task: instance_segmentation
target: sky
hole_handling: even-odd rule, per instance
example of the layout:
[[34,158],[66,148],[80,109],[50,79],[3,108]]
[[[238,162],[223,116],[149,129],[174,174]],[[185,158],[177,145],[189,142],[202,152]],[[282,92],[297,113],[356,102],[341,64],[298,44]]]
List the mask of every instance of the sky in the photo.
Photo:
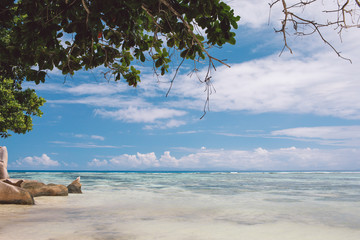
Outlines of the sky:
[[[236,34],[237,45],[227,45],[219,49],[212,49],[211,53],[215,58],[224,59],[231,68],[218,64],[212,72],[212,80],[209,109],[201,120],[207,96],[206,87],[192,72],[193,62],[186,63],[176,79],[168,97],[166,97],[172,76],[179,61],[175,58],[172,73],[160,79],[156,78],[148,64],[135,63],[142,73],[138,88],[129,87],[123,82],[108,81],[102,74],[107,70],[103,68],[77,72],[73,77],[63,76],[59,70],[49,71],[46,83],[31,87],[36,89],[38,95],[48,100],[41,109],[44,113],[42,118],[33,118],[34,130],[24,135],[15,135],[6,139],[0,139],[0,145],[7,146],[9,154],[8,170],[180,170],[257,171],[360,170],[360,49],[358,43],[360,32],[358,28],[343,31],[340,39],[337,28],[323,29],[324,37],[345,57],[351,59],[352,63],[337,56],[335,52],[316,35],[297,37],[289,33],[287,38],[293,54],[286,50],[281,54],[284,44],[282,35],[273,30],[279,28],[282,15],[278,5],[269,11],[268,1],[259,0],[227,1],[241,18]],[[322,12],[329,1],[324,0],[325,6],[319,4],[300,11],[304,16],[321,21],[329,17]],[[207,62],[198,66],[200,79],[206,75]]]

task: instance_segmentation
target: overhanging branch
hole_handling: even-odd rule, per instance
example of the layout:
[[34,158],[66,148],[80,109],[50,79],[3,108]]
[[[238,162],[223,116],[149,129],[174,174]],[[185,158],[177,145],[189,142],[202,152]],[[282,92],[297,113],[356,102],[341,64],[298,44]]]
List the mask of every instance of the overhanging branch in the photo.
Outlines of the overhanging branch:
[[[317,21],[311,20],[307,17],[304,17],[298,14],[293,11],[294,9],[299,8],[312,7],[308,6],[320,0],[298,0],[298,2],[293,4],[290,6],[287,5],[288,0],[277,0],[269,3],[270,9],[269,13],[273,7],[281,2],[281,6],[283,14],[283,18],[281,21],[281,28],[278,30],[275,29],[275,33],[276,32],[282,33],[284,42],[284,46],[280,54],[287,48],[292,54],[292,50],[288,44],[287,37],[290,31],[287,27],[288,23],[292,24],[294,31],[294,35],[301,36],[311,35],[315,33],[319,36],[322,41],[327,45],[341,58],[350,62],[351,64],[351,60],[343,56],[324,36],[320,28],[335,26],[337,27],[334,29],[340,29],[338,33],[341,39],[341,34],[342,30],[355,27],[360,28],[359,21],[353,21],[357,18],[360,19],[359,9],[356,8],[360,6],[360,0],[351,0],[343,1],[337,0],[337,9],[333,10],[326,10],[322,12],[326,14],[329,13],[336,13],[337,17],[336,21],[331,21],[327,20],[327,22],[323,23]],[[306,27],[312,30],[309,32],[305,32]],[[303,31],[299,30],[298,26],[303,26]],[[353,19],[351,21],[347,21],[347,18]]]

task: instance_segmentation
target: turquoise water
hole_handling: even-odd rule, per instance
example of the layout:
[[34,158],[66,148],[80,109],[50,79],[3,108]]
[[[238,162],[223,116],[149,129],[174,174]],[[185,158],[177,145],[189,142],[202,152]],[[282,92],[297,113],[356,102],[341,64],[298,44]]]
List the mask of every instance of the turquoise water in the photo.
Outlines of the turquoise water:
[[83,194],[64,197],[38,197],[35,206],[0,205],[0,239],[45,239],[49,240],[76,239],[110,240],[121,239],[187,239],[200,240],[205,239],[286,240],[298,239],[305,240],[360,239],[360,172],[171,172],[167,173],[163,172],[10,172],[10,178],[33,179],[48,183],[57,183],[67,185],[77,177],[81,177]]

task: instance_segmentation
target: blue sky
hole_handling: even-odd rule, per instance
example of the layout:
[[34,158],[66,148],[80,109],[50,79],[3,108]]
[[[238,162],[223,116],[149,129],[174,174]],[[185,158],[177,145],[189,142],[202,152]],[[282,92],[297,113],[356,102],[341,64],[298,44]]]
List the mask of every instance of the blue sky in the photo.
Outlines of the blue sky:
[[[34,87],[39,95],[48,100],[42,109],[44,113],[43,118],[34,118],[34,130],[24,135],[14,135],[7,139],[1,139],[0,145],[7,146],[9,153],[9,169],[58,170],[350,170],[360,170],[360,67],[359,29],[354,29],[342,32],[342,43],[336,30],[324,30],[324,35],[346,57],[351,58],[352,64],[340,58],[315,35],[302,38],[288,36],[289,43],[293,50],[293,55],[286,51],[279,57],[283,44],[282,36],[272,29],[279,26],[280,12],[274,7],[268,24],[269,9],[266,1],[230,1],[237,14],[242,17],[237,34],[237,44],[211,50],[211,54],[220,59],[226,59],[231,68],[218,65],[217,70],[212,72],[213,92],[210,97],[210,110],[201,121],[206,97],[205,86],[193,75],[188,75],[194,63],[188,62],[177,77],[169,96],[165,97],[172,75],[159,79],[154,77],[150,66],[137,63],[142,72],[142,81],[136,89],[127,86],[122,82],[107,81],[102,74],[106,69],[101,68],[86,72],[78,72],[72,77],[63,77],[58,70],[50,72],[46,83]],[[322,6],[317,6],[303,13],[320,20],[325,17],[318,13]],[[199,65],[199,76],[204,76],[207,64]],[[175,59],[174,66],[179,61]]]

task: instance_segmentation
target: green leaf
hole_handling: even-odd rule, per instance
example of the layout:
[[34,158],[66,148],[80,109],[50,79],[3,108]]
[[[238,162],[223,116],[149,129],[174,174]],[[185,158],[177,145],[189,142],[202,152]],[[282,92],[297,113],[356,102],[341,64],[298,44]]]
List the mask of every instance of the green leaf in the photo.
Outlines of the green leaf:
[[231,37],[228,41],[230,44],[235,45],[236,43],[236,39],[233,37]]
[[160,67],[163,63],[162,57],[161,59],[160,57],[159,59],[155,61],[155,66],[156,68]]
[[144,54],[142,52],[140,55],[140,60],[143,62],[145,62],[146,59]]
[[180,57],[183,58],[187,57],[188,52],[189,54],[189,49],[187,49],[185,50],[180,53]]
[[170,47],[170,48],[174,46],[175,42],[174,38],[170,38],[167,42],[167,46]]

